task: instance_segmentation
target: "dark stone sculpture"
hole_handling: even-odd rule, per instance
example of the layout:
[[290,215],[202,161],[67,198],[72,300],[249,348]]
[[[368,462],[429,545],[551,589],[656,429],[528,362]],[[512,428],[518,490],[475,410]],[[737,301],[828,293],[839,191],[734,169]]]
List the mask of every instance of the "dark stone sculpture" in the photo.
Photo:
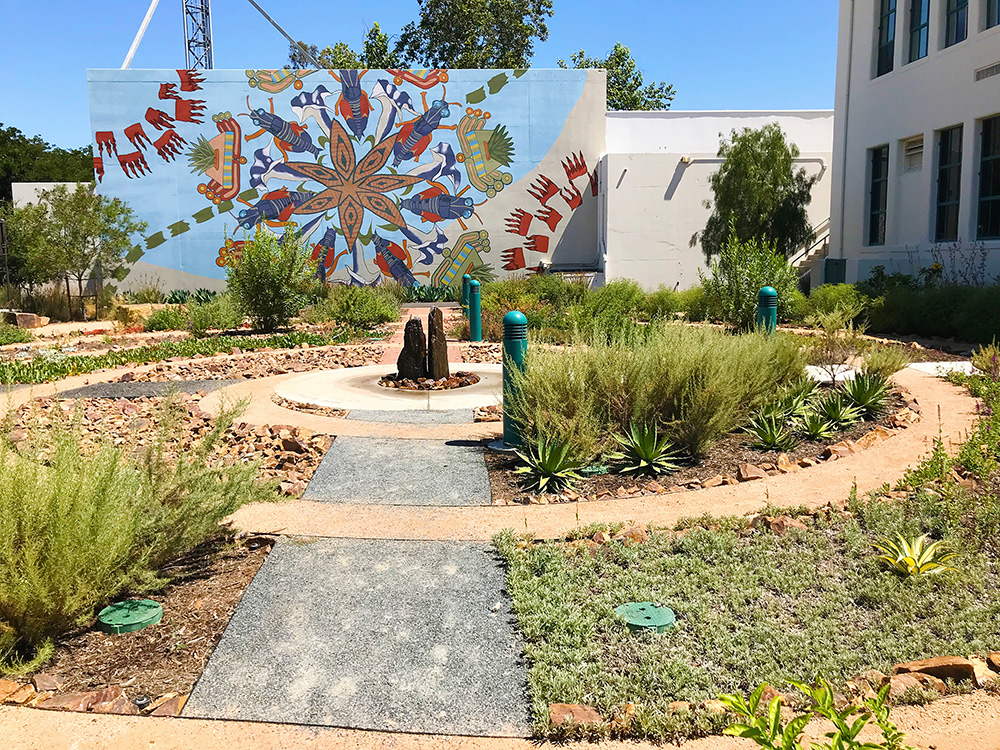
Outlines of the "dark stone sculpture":
[[397,360],[398,378],[416,380],[426,376],[427,347],[421,320],[417,318],[411,318],[405,325],[403,347]]
[[427,376],[434,380],[439,380],[450,376],[446,338],[444,327],[444,318],[442,309],[435,307],[430,311],[428,325]]

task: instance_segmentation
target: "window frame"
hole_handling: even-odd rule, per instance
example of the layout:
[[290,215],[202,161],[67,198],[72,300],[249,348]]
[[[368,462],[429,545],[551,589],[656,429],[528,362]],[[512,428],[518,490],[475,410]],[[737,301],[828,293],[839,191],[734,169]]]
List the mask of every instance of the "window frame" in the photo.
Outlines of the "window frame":
[[[924,58],[929,54],[930,8],[930,0],[910,0],[909,7],[909,37],[908,62],[911,63]],[[914,44],[915,35],[918,41]]]
[[[977,201],[977,240],[1000,240],[1000,176],[994,177],[995,171],[1000,171],[1000,114],[980,121],[979,186]],[[995,233],[987,233],[984,226],[992,220],[996,225]],[[986,194],[986,188],[994,183],[997,187],[997,193]],[[990,181],[983,178],[988,165]],[[992,144],[988,139],[992,130]],[[987,211],[984,219],[984,207]]]
[[944,47],[947,48],[965,41],[968,37],[969,9],[969,0],[945,0],[945,34]]
[[[961,207],[961,182],[962,172],[964,125],[959,125],[937,131],[936,145],[938,150],[935,205],[935,225],[934,236],[935,242],[957,242],[960,236],[959,219]],[[953,231],[948,230],[953,224]]]
[[1000,25],[1000,0],[985,0],[985,8],[984,17],[985,21],[984,30],[990,29]]
[[888,192],[890,169],[889,144],[868,149],[868,221],[866,246],[871,247],[884,246],[886,242],[887,226]]
[[897,23],[897,0],[879,0],[875,46],[875,79],[893,71],[894,67],[896,21]]

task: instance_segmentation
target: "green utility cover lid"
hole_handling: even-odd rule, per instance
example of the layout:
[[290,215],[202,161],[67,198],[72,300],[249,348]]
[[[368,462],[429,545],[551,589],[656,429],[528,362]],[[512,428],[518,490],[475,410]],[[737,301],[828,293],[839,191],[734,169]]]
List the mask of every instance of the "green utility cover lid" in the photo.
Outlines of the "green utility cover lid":
[[615,612],[624,619],[630,631],[654,630],[658,633],[662,633],[673,626],[675,622],[675,613],[670,608],[650,602],[630,602],[615,607]]
[[137,631],[154,624],[160,622],[163,613],[161,605],[151,600],[128,600],[107,606],[98,615],[98,626],[103,632],[117,634]]
[[603,465],[594,464],[585,467],[580,470],[580,473],[585,476],[592,476],[608,474],[610,471],[610,467]]

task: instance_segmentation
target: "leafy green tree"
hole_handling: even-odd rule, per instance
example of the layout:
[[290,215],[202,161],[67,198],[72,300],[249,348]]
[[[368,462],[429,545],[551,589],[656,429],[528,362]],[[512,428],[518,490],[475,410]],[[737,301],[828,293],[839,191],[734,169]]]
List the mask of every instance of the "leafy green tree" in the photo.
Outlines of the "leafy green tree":
[[63,276],[68,280],[75,280],[82,307],[83,280],[99,271],[104,278],[114,277],[126,266],[125,255],[132,246],[132,236],[145,230],[148,224],[138,220],[133,210],[123,201],[94,193],[92,185],[79,184],[72,192],[64,184],[42,193],[40,202],[48,207],[46,238],[48,263],[46,269],[50,277]]
[[[47,257],[48,247],[47,241],[48,217],[47,207],[41,204],[30,204],[16,207],[11,203],[0,203],[0,220],[5,221],[8,244],[8,266],[11,284],[31,288],[55,279],[58,274]],[[4,272],[0,265],[0,275]]]
[[545,41],[548,37],[547,19],[552,16],[552,0],[419,0],[419,21],[407,24],[402,31],[395,51],[413,64],[430,68],[527,68],[533,55],[535,41]]
[[94,177],[91,146],[68,150],[47,144],[40,136],[27,137],[16,127],[3,127],[0,122],[0,200],[12,200],[11,183],[16,182],[46,181],[59,182],[90,182]]
[[571,55],[572,67],[563,60],[558,61],[559,67],[581,69],[599,68],[607,70],[607,108],[612,111],[667,110],[676,94],[673,86],[662,81],[658,83],[645,83],[642,71],[637,66],[628,47],[617,41],[612,49],[605,58],[589,57],[581,50]]
[[405,67],[399,55],[389,46],[390,40],[389,35],[382,31],[378,23],[374,23],[365,36],[361,54],[357,53],[343,42],[320,49],[315,45],[308,45],[302,41],[290,46],[289,59],[290,66],[296,69],[312,68],[313,64],[302,50],[307,49],[312,57],[320,63],[324,69],[395,69]]
[[227,286],[241,313],[250,318],[257,329],[268,332],[286,324],[308,303],[308,293],[314,284],[314,268],[305,249],[297,236],[288,232],[280,238],[270,232],[258,227],[253,239],[245,243],[238,258],[231,255],[227,268]]
[[718,156],[724,160],[718,171],[709,178],[715,201],[705,201],[705,208],[714,208],[704,230],[691,238],[691,247],[700,243],[707,260],[719,253],[728,241],[733,228],[738,239],[744,241],[760,238],[774,244],[779,252],[786,257],[815,238],[807,212],[813,185],[819,180],[818,175],[808,176],[804,168],[796,169],[794,161],[801,153],[796,145],[787,141],[784,133],[778,123],[769,123],[759,129],[747,128],[731,132],[731,139],[722,138]]

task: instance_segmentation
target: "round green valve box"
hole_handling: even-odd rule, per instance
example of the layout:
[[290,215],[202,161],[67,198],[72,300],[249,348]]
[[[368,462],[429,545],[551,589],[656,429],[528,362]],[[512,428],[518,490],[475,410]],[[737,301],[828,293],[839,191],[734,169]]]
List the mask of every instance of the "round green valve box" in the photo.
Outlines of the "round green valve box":
[[107,606],[98,614],[98,628],[105,633],[119,634],[137,631],[160,622],[163,613],[161,605],[151,600],[128,600]]
[[676,619],[673,609],[650,602],[629,602],[615,607],[615,612],[624,619],[630,631],[636,632],[643,631],[654,631],[661,634],[674,626]]

